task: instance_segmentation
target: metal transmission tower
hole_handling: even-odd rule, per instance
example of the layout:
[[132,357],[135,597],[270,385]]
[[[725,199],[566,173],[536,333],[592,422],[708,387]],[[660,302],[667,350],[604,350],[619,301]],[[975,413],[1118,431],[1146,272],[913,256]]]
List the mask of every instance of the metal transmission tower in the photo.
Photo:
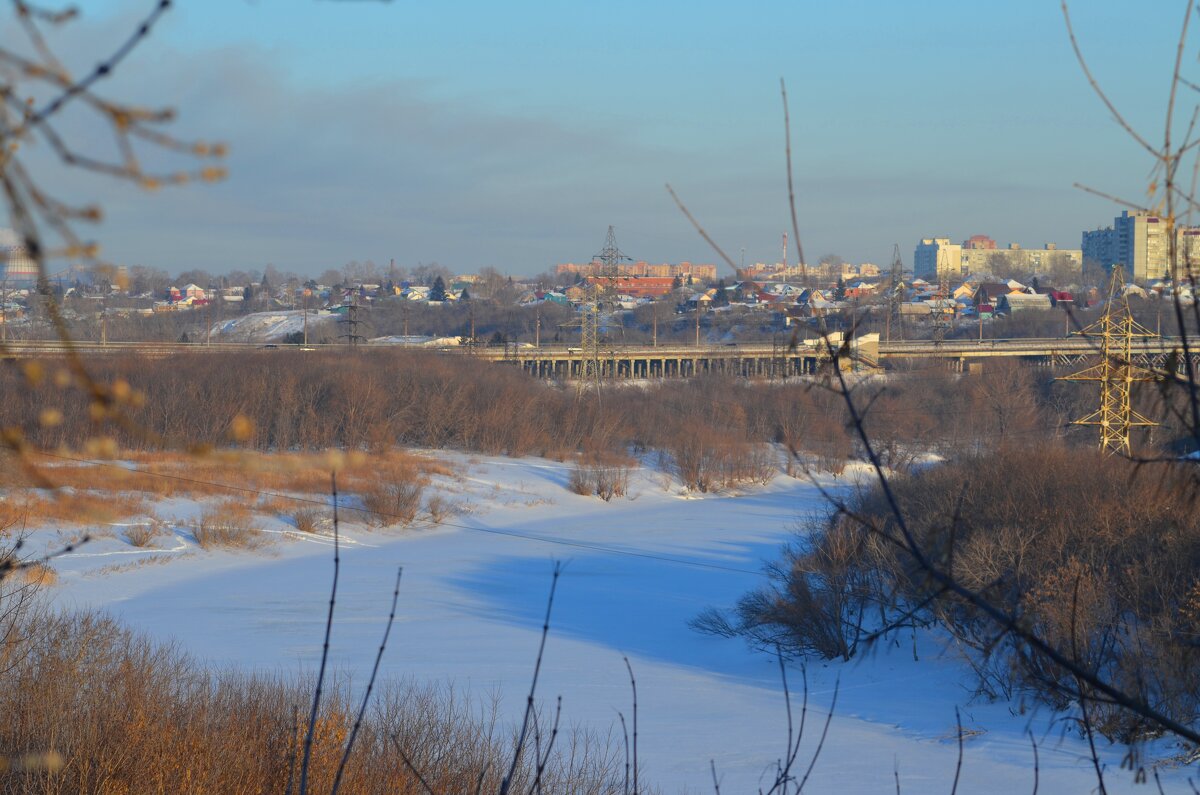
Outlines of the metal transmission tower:
[[1136,322],[1132,316],[1124,290],[1124,276],[1122,266],[1115,266],[1112,271],[1108,299],[1102,318],[1077,333],[1100,341],[1101,360],[1098,364],[1062,378],[1061,380],[1100,382],[1099,410],[1071,424],[1097,426],[1100,431],[1100,449],[1107,454],[1130,454],[1130,432],[1133,427],[1150,427],[1158,424],[1131,409],[1131,389],[1133,383],[1154,381],[1158,377],[1152,372],[1131,363],[1133,339],[1155,338],[1159,335]]
[[906,287],[903,276],[903,264],[898,243],[895,243],[887,297],[886,340],[892,340],[893,327],[898,339],[903,339],[903,334],[901,308]]
[[598,383],[601,377],[599,320],[600,304],[605,296],[612,288],[619,273],[619,264],[623,261],[631,261],[631,258],[623,254],[617,246],[614,227],[609,225],[604,245],[600,252],[593,257],[593,262],[598,263],[600,267],[586,297],[580,318],[581,336],[581,361],[580,380],[581,386],[590,383]]
[[614,227],[609,225],[604,246],[600,252],[592,260],[601,264],[600,275],[609,280],[614,279],[618,274],[620,261],[632,261],[630,257],[623,254],[617,246]]
[[946,310],[950,304],[950,283],[949,264],[945,259],[945,254],[940,248],[938,252],[937,273],[939,285],[935,295],[936,303],[932,334],[932,338],[935,343],[943,341],[953,325],[954,311],[952,307],[949,314]]
[[363,316],[367,308],[358,304],[357,295],[354,291],[347,291],[343,298],[344,315],[337,321],[346,328],[346,333],[340,334],[339,339],[345,339],[349,346],[354,347],[366,342],[367,337],[359,332],[367,324]]

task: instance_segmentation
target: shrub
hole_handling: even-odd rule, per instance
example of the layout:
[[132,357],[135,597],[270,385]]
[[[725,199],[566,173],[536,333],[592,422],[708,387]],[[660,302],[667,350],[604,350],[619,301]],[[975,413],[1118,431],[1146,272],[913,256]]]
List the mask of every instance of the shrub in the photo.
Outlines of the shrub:
[[432,495],[426,502],[426,509],[429,514],[430,518],[435,524],[439,524],[445,520],[448,516],[454,515],[457,511],[455,507],[448,501],[440,495]]
[[697,630],[725,636],[744,636],[763,648],[783,647],[794,653],[826,659],[850,660],[857,652],[868,610],[879,605],[883,596],[878,587],[878,578],[869,566],[873,539],[843,518],[821,531],[787,547],[781,561],[768,567],[768,585],[742,597],[730,615],[710,608],[691,623]]
[[127,542],[136,547],[143,548],[151,546],[156,538],[169,534],[164,524],[161,520],[154,519],[145,523],[132,524],[127,527],[124,533]]
[[251,514],[244,506],[233,502],[228,502],[221,505],[205,509],[193,527],[193,535],[197,544],[206,550],[220,548],[256,549],[264,545],[266,540],[261,530],[251,523]]
[[773,454],[764,445],[726,438],[718,438],[706,433],[685,433],[668,442],[665,449],[666,455],[659,459],[680,479],[687,489],[703,493],[736,487],[752,482],[767,483],[777,472]]
[[294,512],[292,518],[295,526],[301,533],[316,533],[321,517],[321,513],[315,509],[307,508],[303,508]]
[[377,526],[386,527],[398,524],[409,525],[416,519],[421,506],[424,486],[418,479],[387,482],[377,482],[367,485],[362,492],[363,506],[367,513],[368,522]]
[[606,501],[626,495],[633,462],[620,456],[592,453],[581,458],[573,467],[568,479],[568,489],[582,496],[597,496]]

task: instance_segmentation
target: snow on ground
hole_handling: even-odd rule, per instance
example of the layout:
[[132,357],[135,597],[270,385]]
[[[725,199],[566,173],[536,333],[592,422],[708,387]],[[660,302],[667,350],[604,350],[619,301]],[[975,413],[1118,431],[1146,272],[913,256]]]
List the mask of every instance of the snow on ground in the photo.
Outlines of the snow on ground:
[[[213,324],[213,339],[226,342],[279,342],[289,335],[303,332],[305,323],[303,310],[283,310],[247,314]],[[328,335],[335,330],[336,315],[326,311],[309,310],[308,315],[308,333],[314,342],[323,334]]]
[[[817,487],[784,477],[739,495],[685,495],[660,473],[642,469],[632,478],[630,496],[607,503],[568,492],[569,465],[535,459],[447,457],[462,476],[437,478],[436,493],[466,509],[442,527],[419,530],[370,530],[355,522],[345,523],[332,663],[363,682],[383,630],[397,565],[405,567],[399,610],[385,661],[386,676],[446,684],[485,700],[498,692],[504,716],[519,719],[534,662],[554,560],[564,561],[538,693],[547,704],[562,694],[565,725],[583,725],[618,734],[617,710],[631,716],[629,684],[622,656],[627,654],[638,679],[641,776],[666,792],[711,791],[709,760],[714,760],[725,793],[757,792],[785,748],[786,718],[776,662],[735,641],[699,635],[687,621],[707,606],[727,606],[761,581],[760,568],[788,537],[797,518],[822,508]],[[1088,792],[1096,788],[1084,744],[1042,715],[1014,717],[1008,705],[971,702],[966,667],[924,635],[914,663],[911,641],[850,664],[809,664],[810,697],[802,764],[815,746],[836,686],[840,687],[829,733],[809,786],[809,792],[874,793],[893,791],[896,766],[905,792],[949,791],[956,763],[955,705],[969,731],[960,791],[980,794],[1033,790],[1029,729],[1039,738],[1041,792]],[[54,562],[61,578],[52,591],[59,605],[102,608],[156,637],[177,639],[184,648],[216,665],[275,671],[315,670],[320,654],[332,567],[330,540],[293,534],[281,520],[266,519],[263,526],[280,540],[263,552],[209,552],[198,549],[183,524],[201,510],[195,501],[176,499],[158,503],[154,512],[176,526],[157,551],[138,550],[119,537],[100,539]],[[1123,749],[1105,748],[1111,793],[1133,789],[1129,772],[1117,770]],[[61,539],[43,530],[37,539],[50,549]],[[800,671],[788,673],[794,695],[799,688]],[[570,543],[622,550],[618,555]],[[821,484],[836,487],[841,481],[826,475]]]

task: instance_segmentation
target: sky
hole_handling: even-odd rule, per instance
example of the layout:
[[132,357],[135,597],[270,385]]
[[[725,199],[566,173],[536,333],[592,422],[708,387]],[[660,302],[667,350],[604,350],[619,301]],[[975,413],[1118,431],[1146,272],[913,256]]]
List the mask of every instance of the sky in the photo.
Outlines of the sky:
[[[1136,201],[1144,196],[1152,162],[1122,131],[1089,87],[1071,49],[1057,0],[844,2],[458,2],[344,0],[177,0],[149,37],[99,89],[106,96],[177,109],[177,135],[229,143],[228,180],[149,192],[37,160],[44,185],[62,196],[103,204],[106,220],[90,233],[110,262],[180,271],[278,268],[311,275],[353,261],[410,267],[435,261],[459,273],[489,267],[524,276],[593,257],[611,224],[626,255],[654,262],[719,262],[663,188],[668,182],[735,262],[778,262],[782,233],[790,231],[779,80],[786,80],[790,103],[799,228],[807,261],[833,252],[853,262],[890,263],[894,243],[908,264],[920,237],[990,235],[1001,244],[1079,246],[1080,231],[1110,224],[1120,206],[1072,187],[1077,182]],[[1079,40],[1099,81],[1135,127],[1160,140],[1183,3],[1159,4],[1133,15],[1127,3],[1080,0],[1071,9]],[[96,0],[83,3],[83,18],[52,34],[60,53],[82,71],[117,47],[155,0]],[[67,132],[103,152],[109,141],[84,122],[67,119]],[[1188,47],[1185,73],[1196,77],[1196,46]],[[18,33],[5,19],[6,42]]]

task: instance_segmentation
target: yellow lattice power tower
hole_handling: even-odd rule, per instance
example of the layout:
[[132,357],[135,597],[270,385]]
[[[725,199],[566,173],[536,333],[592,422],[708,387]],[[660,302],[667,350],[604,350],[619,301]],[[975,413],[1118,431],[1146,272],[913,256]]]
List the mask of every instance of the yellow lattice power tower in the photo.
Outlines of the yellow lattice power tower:
[[1060,379],[1072,381],[1098,381],[1100,385],[1099,409],[1086,417],[1076,420],[1071,424],[1098,426],[1100,449],[1107,454],[1130,454],[1130,432],[1135,427],[1150,427],[1158,424],[1131,409],[1131,392],[1133,383],[1156,381],[1158,375],[1132,363],[1132,340],[1158,337],[1156,333],[1136,322],[1132,316],[1124,290],[1124,276],[1122,267],[1116,266],[1112,271],[1108,299],[1103,316],[1094,323],[1076,333],[1099,341],[1100,363]]

